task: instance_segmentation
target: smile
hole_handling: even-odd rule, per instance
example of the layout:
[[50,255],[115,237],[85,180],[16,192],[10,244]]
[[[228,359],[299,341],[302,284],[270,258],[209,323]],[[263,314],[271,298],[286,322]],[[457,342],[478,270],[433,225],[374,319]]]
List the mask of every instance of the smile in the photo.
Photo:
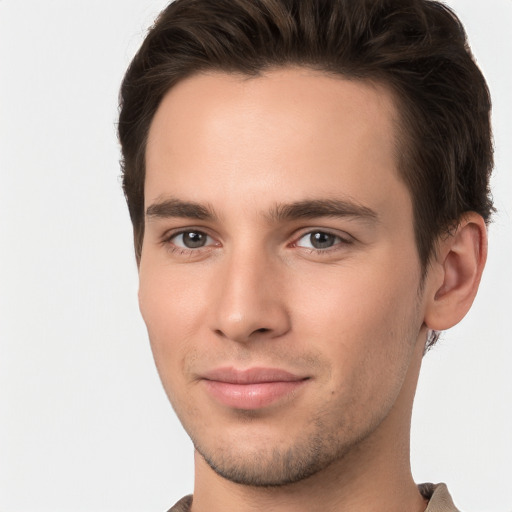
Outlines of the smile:
[[279,400],[291,397],[310,378],[295,375],[283,370],[270,368],[252,368],[248,370],[237,370],[233,368],[220,368],[207,373],[202,378],[208,394],[215,400],[223,405],[231,408],[247,410],[254,410],[266,407]]

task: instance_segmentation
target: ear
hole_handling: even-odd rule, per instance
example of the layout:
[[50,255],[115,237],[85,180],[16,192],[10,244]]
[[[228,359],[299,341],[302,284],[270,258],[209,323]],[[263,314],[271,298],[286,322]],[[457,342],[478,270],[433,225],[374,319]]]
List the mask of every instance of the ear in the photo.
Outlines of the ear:
[[487,256],[487,231],[483,218],[475,212],[468,212],[463,217],[455,230],[446,235],[439,238],[436,251],[431,263],[426,279],[427,302],[425,312],[425,324],[429,329],[438,331],[445,330],[457,324],[468,312],[476,295]]

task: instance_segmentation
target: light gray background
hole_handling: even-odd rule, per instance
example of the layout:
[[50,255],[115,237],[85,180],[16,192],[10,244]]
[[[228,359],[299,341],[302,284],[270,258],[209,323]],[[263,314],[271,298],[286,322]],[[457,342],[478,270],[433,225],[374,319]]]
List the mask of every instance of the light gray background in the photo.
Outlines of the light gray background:
[[[162,0],[91,0],[84,2],[65,0],[0,0],[0,512],[163,511],[192,488],[192,447],[168,405],[154,369],[145,330],[136,307],[137,276],[132,252],[130,223],[119,183],[119,153],[115,132],[118,87],[124,71],[157,12],[167,3]],[[512,143],[511,0],[451,0],[468,30],[473,49],[488,79],[494,100],[496,169],[493,181],[498,214],[490,230],[490,255],[481,290],[471,313],[426,357],[417,397],[412,433],[413,471],[417,481],[447,481],[457,504],[464,512],[512,511],[510,484],[512,476],[512,351],[510,329],[512,298]]]

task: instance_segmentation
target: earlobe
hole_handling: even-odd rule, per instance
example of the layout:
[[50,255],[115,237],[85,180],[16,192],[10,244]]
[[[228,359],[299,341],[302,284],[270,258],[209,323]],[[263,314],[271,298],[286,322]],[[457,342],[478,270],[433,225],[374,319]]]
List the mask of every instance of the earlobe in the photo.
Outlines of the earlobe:
[[429,329],[438,331],[445,330],[457,324],[466,314],[470,308],[476,295],[487,256],[487,231],[483,218],[475,212],[468,212],[464,216],[455,230],[439,239],[436,253],[427,277],[428,282],[427,289],[427,303],[425,313],[425,323]]

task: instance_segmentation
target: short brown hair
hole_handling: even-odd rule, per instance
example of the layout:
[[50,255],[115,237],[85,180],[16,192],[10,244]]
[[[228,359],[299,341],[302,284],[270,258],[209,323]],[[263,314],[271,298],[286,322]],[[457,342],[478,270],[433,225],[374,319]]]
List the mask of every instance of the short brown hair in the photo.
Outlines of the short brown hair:
[[119,138],[122,146],[123,186],[134,230],[136,257],[140,258],[144,229],[145,146],[150,124],[163,96],[179,81],[199,71],[214,70],[257,76],[269,68],[297,65],[316,69],[350,79],[368,80],[384,84],[394,95],[400,118],[398,134],[399,171],[412,196],[416,242],[422,267],[426,268],[437,237],[455,224],[466,211],[476,211],[488,222],[493,209],[488,180],[494,163],[490,122],[490,97],[486,83],[471,54],[462,23],[448,7],[436,1],[418,0],[175,0],[160,14],[126,72],[120,92]]

